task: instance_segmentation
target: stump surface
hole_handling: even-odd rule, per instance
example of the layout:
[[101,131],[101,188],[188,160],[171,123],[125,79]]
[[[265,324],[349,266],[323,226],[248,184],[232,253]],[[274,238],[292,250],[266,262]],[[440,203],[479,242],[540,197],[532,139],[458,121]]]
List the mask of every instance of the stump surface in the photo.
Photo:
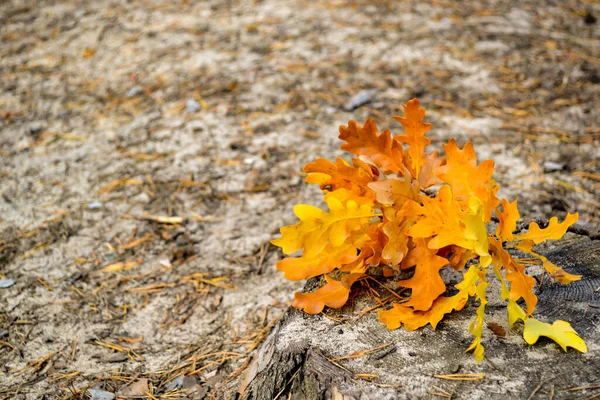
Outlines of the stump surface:
[[[490,301],[486,310],[486,322],[494,322],[507,332],[503,338],[488,328],[484,332],[485,360],[477,364],[472,354],[464,352],[473,339],[467,328],[475,313],[476,305],[469,303],[463,311],[449,314],[434,332],[430,326],[411,332],[402,329],[390,331],[378,320],[375,311],[359,317],[360,313],[369,306],[365,299],[369,296],[357,294],[353,303],[340,310],[325,310],[330,318],[322,314],[314,316],[290,308],[261,349],[250,369],[243,398],[252,400],[280,398],[305,399],[374,399],[425,398],[446,393],[454,398],[530,398],[547,398],[554,391],[554,398],[577,398],[586,392],[569,392],[569,388],[600,384],[600,241],[571,234],[567,239],[543,252],[549,259],[569,272],[583,274],[583,279],[566,286],[547,281],[538,290],[539,302],[534,315],[545,323],[559,319],[568,320],[587,343],[589,352],[583,354],[571,349],[566,353],[555,343],[543,337],[531,347],[522,338],[522,326],[518,323],[512,327],[508,326],[505,308],[499,298],[493,296],[495,282],[490,285]],[[482,380],[466,381],[447,380],[436,376],[453,374],[485,374]],[[357,357],[328,361],[362,351],[387,345],[382,349]],[[530,273],[540,280],[542,271],[531,267]]]

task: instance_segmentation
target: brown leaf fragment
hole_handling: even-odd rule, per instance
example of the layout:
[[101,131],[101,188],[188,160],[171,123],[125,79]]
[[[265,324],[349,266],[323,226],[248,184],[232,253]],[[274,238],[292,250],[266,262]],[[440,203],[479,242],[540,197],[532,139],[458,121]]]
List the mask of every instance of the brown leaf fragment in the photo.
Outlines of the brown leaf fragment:
[[501,337],[505,337],[506,336],[506,332],[504,328],[503,328],[499,325],[493,322],[487,322],[487,327],[493,332],[497,335]]
[[117,392],[117,396],[145,396],[149,393],[148,382],[148,378],[142,378],[128,385]]

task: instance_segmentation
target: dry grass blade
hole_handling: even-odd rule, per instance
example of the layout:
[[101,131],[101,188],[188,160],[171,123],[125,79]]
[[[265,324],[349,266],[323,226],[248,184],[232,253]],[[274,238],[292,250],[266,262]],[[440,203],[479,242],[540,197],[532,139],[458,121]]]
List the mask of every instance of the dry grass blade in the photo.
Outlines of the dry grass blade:
[[43,365],[55,355],[60,351],[54,351],[42,357],[37,360],[30,363],[24,368],[16,372],[19,375],[29,370],[31,370],[36,371],[41,369]]
[[600,389],[600,385],[595,385],[597,386],[585,386],[569,388],[568,391],[576,391],[587,390],[591,390]]
[[164,224],[179,224],[183,222],[184,221],[183,217],[174,217],[164,216],[148,215],[144,215],[140,217],[137,219],[147,220],[156,222]]
[[129,347],[121,346],[113,343],[105,342],[99,340],[95,340],[94,343],[98,345],[118,352],[125,353],[134,361],[144,360],[144,357],[138,354],[133,348]]
[[130,269],[140,264],[140,260],[133,260],[131,261],[119,262],[112,264],[93,272],[94,273],[118,272]]
[[136,240],[131,241],[123,245],[118,247],[118,250],[126,250],[131,249],[151,239],[155,236],[153,233],[149,233]]
[[131,288],[125,289],[125,291],[135,293],[154,293],[159,292],[166,288],[171,288],[176,286],[176,284],[174,283],[157,283],[159,284],[154,284],[142,287]]
[[433,375],[434,378],[442,379],[447,380],[470,381],[472,381],[481,380],[485,378],[486,374],[482,373],[478,374],[460,374],[438,375]]

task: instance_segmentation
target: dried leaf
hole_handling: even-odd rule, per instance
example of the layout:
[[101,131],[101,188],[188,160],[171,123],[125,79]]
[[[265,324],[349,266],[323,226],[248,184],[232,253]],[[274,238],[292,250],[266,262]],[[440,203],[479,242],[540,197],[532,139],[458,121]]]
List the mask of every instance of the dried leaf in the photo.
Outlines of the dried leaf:
[[341,149],[360,156],[365,156],[369,158],[386,173],[401,173],[404,169],[404,151],[401,144],[392,138],[390,132],[386,130],[379,134],[377,126],[373,120],[367,119],[363,127],[355,121],[349,121],[347,126],[343,125],[339,127],[339,139],[346,141],[341,147]]
[[542,264],[546,271],[561,284],[566,285],[574,281],[580,280],[582,276],[568,273],[548,260],[545,256],[539,254],[533,251],[534,242],[531,240],[526,240],[517,244],[516,248],[535,257],[536,257],[542,261]]
[[294,297],[293,307],[304,310],[307,314],[317,314],[321,312],[325,306],[333,308],[341,308],[347,302],[351,286],[363,274],[349,274],[343,277],[341,281],[336,281],[328,276],[324,276],[328,284],[311,293],[296,293]]
[[485,307],[488,303],[486,295],[486,290],[489,284],[486,280],[486,269],[482,267],[479,271],[479,282],[476,287],[475,294],[480,303],[477,310],[477,316],[472,322],[469,327],[469,332],[476,337],[475,338],[470,346],[466,351],[470,351],[473,350],[476,361],[481,362],[484,356],[484,347],[481,343],[484,321],[485,311]]
[[561,346],[564,351],[567,351],[567,347],[571,347],[583,353],[587,353],[587,347],[585,343],[568,322],[560,320],[555,321],[552,325],[539,321],[534,318],[528,318],[525,320],[523,336],[525,340],[528,344],[532,344],[536,343],[540,336],[545,336],[551,339]]
[[433,126],[431,124],[422,122],[426,113],[424,108],[420,107],[420,102],[416,99],[412,99],[407,104],[402,106],[405,112],[405,117],[393,117],[404,126],[405,135],[399,135],[394,137],[394,139],[409,146],[408,155],[410,159],[412,171],[415,171],[415,176],[419,176],[421,166],[425,164],[424,151],[425,147],[430,144],[431,140],[423,135]]
[[568,213],[564,221],[558,224],[558,217],[552,217],[549,221],[548,227],[542,230],[536,222],[532,222],[529,226],[528,232],[524,234],[517,236],[517,240],[532,240],[536,245],[549,240],[558,240],[564,235],[569,227],[577,222],[578,218],[578,213],[572,214]]
[[499,219],[499,224],[496,231],[496,235],[504,241],[512,241],[514,238],[513,232],[515,231],[520,215],[517,206],[517,200],[511,203],[509,203],[506,199],[502,199],[502,206],[503,210],[502,213],[499,209],[496,209],[496,213]]
[[329,273],[345,264],[351,263],[357,259],[357,249],[355,245],[351,243],[334,248],[330,244],[320,253],[312,258],[308,258],[304,256],[297,258],[285,258],[277,263],[277,269],[284,272],[284,278],[291,280],[301,280]]
[[281,238],[270,241],[276,246],[281,247],[284,254],[291,254],[304,248],[304,257],[312,258],[318,255],[328,243],[335,247],[340,247],[353,231],[357,230],[372,217],[377,215],[370,205],[359,205],[351,200],[345,204],[331,196],[327,201],[330,213],[313,206],[301,204],[294,207],[294,212],[301,221],[297,224],[280,228]]
[[368,187],[375,193],[377,201],[382,204],[400,206],[405,202],[409,200],[416,201],[419,199],[419,183],[415,180],[410,180],[410,173],[405,173],[404,179],[385,179],[380,181],[368,183]]
[[457,145],[455,139],[451,139],[448,143],[443,146],[446,154],[446,165],[436,168],[435,172],[443,181],[448,183],[452,188],[453,194],[459,202],[466,204],[474,196],[480,200],[484,208],[485,222],[489,222],[491,218],[491,213],[498,206],[499,201],[495,194],[498,188],[493,180],[491,179],[495,163],[491,160],[486,160],[477,166],[477,158],[472,143],[468,142],[461,150]]
[[409,306],[417,310],[425,311],[430,309],[434,300],[446,291],[446,286],[439,273],[440,269],[449,264],[445,258],[436,255],[436,250],[430,250],[425,239],[415,239],[416,248],[412,251],[418,261],[416,265],[414,275],[409,279],[398,282],[399,286],[410,288],[412,289],[412,294],[410,300],[403,306]]
[[463,281],[455,286],[460,290],[456,295],[448,297],[441,296],[436,299],[429,310],[425,311],[416,311],[401,304],[394,303],[392,309],[379,311],[378,315],[380,320],[390,329],[396,329],[403,325],[407,330],[412,331],[429,324],[435,329],[445,314],[449,313],[454,310],[459,311],[465,306],[469,296],[475,292],[477,277],[477,266],[472,266],[465,274]]
[[327,191],[334,191],[341,188],[347,189],[359,196],[373,197],[372,191],[368,189],[367,184],[378,179],[379,173],[377,169],[358,159],[353,159],[353,166],[349,165],[346,161],[341,158],[337,158],[335,164],[323,158],[319,158],[314,162],[305,165],[304,170],[308,175],[305,181],[310,184],[319,184],[322,190]]

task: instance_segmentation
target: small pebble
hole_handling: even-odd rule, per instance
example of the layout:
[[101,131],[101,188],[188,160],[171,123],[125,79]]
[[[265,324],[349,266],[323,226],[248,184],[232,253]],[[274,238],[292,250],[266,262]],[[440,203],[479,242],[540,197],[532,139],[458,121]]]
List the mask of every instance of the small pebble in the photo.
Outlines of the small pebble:
[[167,383],[165,387],[167,391],[172,391],[178,389],[182,387],[184,381],[184,377],[183,375],[179,375],[178,377]]
[[362,90],[354,96],[343,106],[346,111],[352,111],[356,109],[365,104],[369,103],[372,99],[374,94],[374,90]]
[[191,114],[201,110],[201,106],[196,100],[192,99],[188,99],[186,103],[185,115],[186,114]]
[[102,202],[98,201],[94,201],[88,204],[88,206],[89,209],[97,209],[101,207],[102,207]]
[[548,161],[543,163],[543,167],[546,172],[551,172],[563,170],[565,165],[550,161]]
[[15,284],[15,281],[11,279],[0,279],[0,288],[7,288]]
[[139,94],[143,93],[143,88],[138,86],[131,89],[127,92],[127,97],[130,98],[137,96]]
[[113,393],[106,391],[95,389],[88,389],[88,392],[91,397],[91,400],[111,400],[115,399],[116,395]]

